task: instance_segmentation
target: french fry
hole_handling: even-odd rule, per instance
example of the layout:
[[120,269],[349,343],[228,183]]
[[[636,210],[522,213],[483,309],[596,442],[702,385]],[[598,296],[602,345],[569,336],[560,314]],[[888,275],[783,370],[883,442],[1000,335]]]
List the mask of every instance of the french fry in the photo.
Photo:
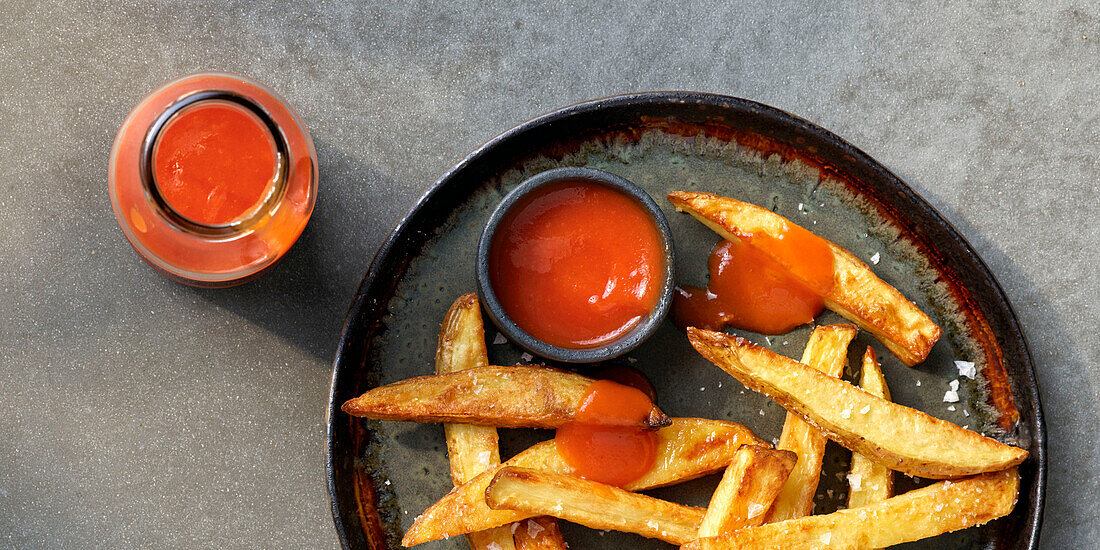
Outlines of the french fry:
[[[651,470],[624,488],[632,492],[675,484],[720,471],[730,463],[736,450],[743,445],[767,445],[747,428],[737,423],[697,418],[675,418],[671,426],[657,430],[658,445],[657,456]],[[532,515],[508,510],[492,510],[485,504],[485,491],[496,470],[489,470],[447,494],[421,514],[404,535],[402,545],[408,546],[524,520]],[[513,457],[504,465],[528,468],[552,473],[571,474],[573,470],[557,452],[555,442],[550,440],[535,445]]]
[[[454,373],[415,377],[373,389],[345,403],[341,409],[351,415],[374,419],[422,422],[449,422],[501,427],[556,428],[570,422],[593,380],[571,372],[546,367],[517,365],[508,367],[496,366],[475,367]],[[638,420],[638,426],[655,427],[667,426],[672,421],[654,405],[646,417]]]
[[674,544],[682,544],[695,538],[705,509],[686,506],[627,491],[616,487],[572,476],[516,467],[504,467],[497,472],[486,491],[485,498],[489,507],[495,509],[508,509],[536,515],[550,515],[595,529],[607,529],[634,533],[650,538],[656,538]]
[[[459,297],[445,315],[438,341],[435,360],[437,374],[445,374],[488,365],[483,323],[476,294],[470,293]],[[445,423],[444,427],[453,483],[459,486],[500,462],[497,429],[492,427]],[[513,535],[507,527],[497,527],[488,530],[470,533],[466,536],[472,550],[515,550]]]
[[[823,297],[827,308],[843,316],[871,333],[909,366],[922,362],[942,333],[941,329],[925,314],[897,290],[876,276],[867,265],[845,249],[826,240],[833,253],[834,281],[832,289]],[[735,240],[763,232],[778,236],[784,232],[790,221],[768,209],[733,199],[707,193],[691,192],[673,192],[667,197],[678,210],[687,212],[727,240]]]
[[748,445],[744,445],[736,452],[721,481],[713,494],[697,534],[698,537],[708,537],[762,524],[767,510],[780,491],[799,458],[793,452]]
[[944,481],[866,506],[841,510],[830,514],[806,517],[744,529],[725,535],[694,540],[682,546],[682,550],[761,550],[779,548],[791,550],[829,549],[834,550],[860,550],[885,547],[930,537],[982,524],[1010,513],[1016,502],[1020,477],[1015,468],[1004,471],[987,473],[954,481]]
[[[541,516],[515,523],[514,541],[516,550],[565,550],[569,547],[565,543],[555,518],[548,516]],[[503,526],[496,529],[505,529]]]
[[[763,522],[770,523],[810,515],[813,510],[813,500],[818,486],[827,439],[825,435],[796,415],[788,412],[777,448],[794,452],[798,460]],[[847,362],[847,347],[858,331],[854,325],[845,324],[818,327],[813,331],[802,356],[802,363],[833,377],[840,377]]]
[[1028,456],[1025,450],[1007,445],[905,406],[895,404],[800,363],[726,334],[688,327],[689,340],[702,355],[748,387],[767,396],[816,427],[837,443],[891,469],[926,478],[943,479],[1003,470],[1019,464]]
[[[853,451],[848,479],[850,486],[847,507],[854,508],[882,501],[893,496],[893,473],[887,468],[874,462],[860,453]],[[862,360],[862,367],[860,379],[860,387],[869,393],[890,401],[890,394],[881,370],[878,365],[875,351],[868,345]]]

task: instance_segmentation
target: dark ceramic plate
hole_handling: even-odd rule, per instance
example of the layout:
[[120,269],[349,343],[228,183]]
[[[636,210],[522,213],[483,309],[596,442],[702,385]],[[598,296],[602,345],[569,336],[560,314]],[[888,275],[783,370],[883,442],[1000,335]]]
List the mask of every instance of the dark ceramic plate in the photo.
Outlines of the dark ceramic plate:
[[[675,212],[662,197],[672,189],[704,190],[737,197],[772,209],[852,251],[931,316],[945,331],[927,360],[915,368],[906,367],[864,331],[849,350],[853,366],[866,345],[876,347],[895,401],[1028,449],[1030,456],[1020,469],[1022,480],[1019,501],[1012,515],[979,527],[911,544],[904,548],[1036,548],[1041,520],[1045,469],[1044,428],[1032,360],[1015,315],[989,270],[957,231],[894,174],[832,133],[777,109],[742,99],[698,93],[649,93],[614,97],[571,106],[523,124],[490,141],[442,176],[417,202],[381,247],[351,306],[335,361],[327,433],[327,473],[335,525],[344,548],[400,548],[400,536],[417,515],[451,488],[443,434],[440,426],[356,420],[338,410],[341,403],[376,385],[433,372],[434,348],[441,318],[455,297],[474,290],[477,240],[491,211],[508,190],[534,173],[559,166],[588,166],[619,174],[646,189],[664,208],[676,241],[679,281],[704,284],[706,255],[719,238],[692,218]],[[626,358],[655,383],[660,407],[671,415],[731,419],[745,424],[765,439],[778,438],[786,411],[742,386],[693,351],[682,333],[667,321],[652,337]],[[829,513],[846,501],[847,450],[829,443],[815,513]],[[574,548],[669,548],[664,543],[626,534],[597,532],[564,523],[563,530]],[[705,507],[718,475],[652,492],[662,498]],[[788,356],[799,357],[811,329],[808,325],[778,338],[747,334],[750,339]],[[551,434],[532,430],[502,430],[502,455],[506,457]],[[531,360],[510,343],[489,345],[491,363],[506,364]],[[960,378],[954,360],[974,361],[980,370],[977,379]],[[463,537],[422,545],[426,549],[467,547]],[[960,403],[942,401],[951,381],[960,380]],[[898,492],[927,483],[897,475]],[[824,325],[841,319],[828,311],[816,320]],[[490,344],[496,339],[496,330],[486,327]]]

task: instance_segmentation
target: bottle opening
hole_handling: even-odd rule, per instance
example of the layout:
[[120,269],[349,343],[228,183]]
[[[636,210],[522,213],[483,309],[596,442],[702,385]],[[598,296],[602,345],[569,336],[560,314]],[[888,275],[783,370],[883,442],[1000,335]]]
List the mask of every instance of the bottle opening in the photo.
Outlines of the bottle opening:
[[225,99],[206,99],[192,102],[175,111],[163,124],[153,139],[149,162],[153,186],[165,206],[188,222],[207,228],[222,228],[239,224],[255,216],[276,190],[282,176],[282,160],[277,141],[268,124],[253,110],[237,101]]

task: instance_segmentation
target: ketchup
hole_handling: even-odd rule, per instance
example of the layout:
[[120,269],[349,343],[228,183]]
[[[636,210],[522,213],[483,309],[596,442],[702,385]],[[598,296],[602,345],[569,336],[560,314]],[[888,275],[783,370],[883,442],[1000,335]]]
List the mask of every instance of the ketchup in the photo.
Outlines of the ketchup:
[[146,96],[124,120],[113,145],[108,165],[108,188],[114,214],[126,238],[141,258],[171,279],[197,286],[220,287],[245,283],[273,267],[299,237],[309,219],[316,200],[318,173],[316,155],[312,140],[300,118],[284,100],[264,85],[241,76],[222,73],[200,73],[169,81]]
[[153,153],[153,166],[156,185],[164,200],[178,213],[194,222],[207,225],[223,225],[235,220],[256,207],[266,196],[277,177],[279,168],[275,141],[262,120],[243,106],[225,101],[206,101],[189,106],[173,116],[159,133]]
[[594,347],[614,340],[630,331],[656,306],[663,278],[665,256],[661,236],[649,212],[631,196],[606,186],[579,180],[572,180],[545,185],[521,198],[503,218],[493,237],[489,254],[489,268],[491,284],[503,308],[519,327],[534,337],[552,345],[573,349]]
[[673,315],[678,325],[718,330],[728,325],[765,334],[782,334],[799,325],[811,322],[824,308],[823,296],[831,290],[833,282],[833,253],[825,240],[800,227],[787,224],[783,233],[778,236],[762,233],[748,238],[721,242],[711,252],[708,263],[709,280],[707,288],[679,286],[673,302]]
[[557,451],[579,477],[621,487],[641,477],[651,469],[656,459],[658,447],[658,438],[655,432],[639,427],[652,408],[652,403],[647,395],[640,390],[608,380],[598,380],[590,386],[575,414],[574,421],[559,428],[554,436]]

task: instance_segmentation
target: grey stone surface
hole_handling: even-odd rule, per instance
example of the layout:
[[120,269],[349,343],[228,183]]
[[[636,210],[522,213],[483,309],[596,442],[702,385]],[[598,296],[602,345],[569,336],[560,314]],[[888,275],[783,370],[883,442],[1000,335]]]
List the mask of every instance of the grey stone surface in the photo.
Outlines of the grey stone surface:
[[[989,264],[1017,309],[1035,354],[1050,434],[1049,488],[1043,548],[1095,547],[1099,526],[1100,342],[1097,338],[1100,138],[1100,9],[1092,2],[910,2],[891,5],[842,2],[555,3],[295,2],[269,7],[249,2],[47,2],[7,0],[0,4],[0,311],[0,548],[200,547],[334,547],[322,466],[323,424],[331,361],[347,305],[376,248],[421,190],[472,148],[518,122],[572,102],[633,90],[688,89],[749,97],[789,111],[833,130],[895,171],[957,226]],[[316,141],[321,167],[320,199],[308,229],[282,264],[258,281],[230,290],[200,291],[170,282],[140,263],[115,224],[106,191],[106,160],[114,134],[127,112],[148,90],[177,75],[202,70],[226,70],[251,76],[274,87],[298,109]]]

